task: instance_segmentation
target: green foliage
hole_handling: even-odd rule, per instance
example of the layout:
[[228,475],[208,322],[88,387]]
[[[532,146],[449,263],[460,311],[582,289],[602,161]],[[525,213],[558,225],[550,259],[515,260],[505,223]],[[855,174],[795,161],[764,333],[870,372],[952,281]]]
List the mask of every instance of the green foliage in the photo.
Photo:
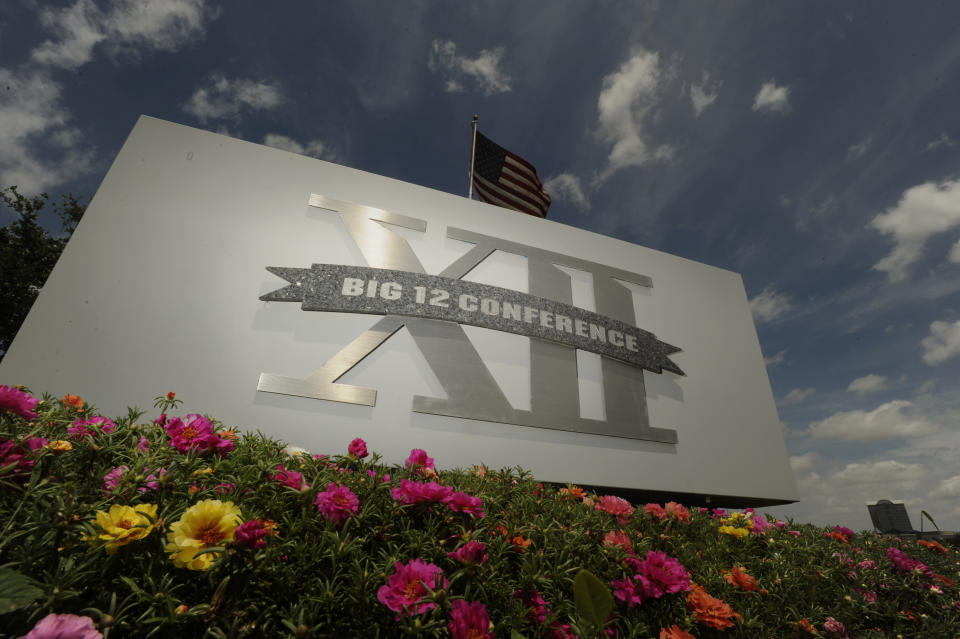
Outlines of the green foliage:
[[[20,194],[15,185],[0,191],[0,201],[17,215],[16,219],[7,226],[0,228],[0,297],[0,360],[3,357],[76,226],[87,206],[72,195],[61,196],[61,202],[51,202],[46,192],[32,198]],[[53,236],[39,224],[38,215],[49,204],[61,222],[62,237]]]
[[[730,528],[751,529],[743,538],[721,533],[719,514],[703,511],[609,513],[593,506],[605,503],[572,487],[542,486],[520,469],[439,470],[434,481],[482,499],[485,518],[455,511],[440,503],[401,505],[391,493],[404,480],[427,481],[418,470],[384,464],[379,457],[288,455],[283,444],[256,432],[238,436],[234,451],[222,456],[177,452],[164,428],[134,409],[116,420],[116,430],[78,439],[67,433],[72,422],[98,414],[91,404],[80,408],[45,395],[29,421],[0,408],[0,637],[20,637],[51,612],[90,616],[105,637],[448,637],[456,601],[482,603],[497,637],[655,637],[673,624],[697,637],[810,637],[804,623],[828,637],[835,621],[856,637],[952,637],[957,611],[958,550],[862,533],[850,538],[837,531],[782,521],[782,527],[755,523],[752,512],[725,517]],[[242,510],[242,520],[272,521],[264,548],[254,549],[225,537],[200,550],[215,560],[205,572],[175,567],[167,548],[170,535],[186,510],[205,500],[232,501]],[[629,582],[651,550],[676,560],[717,606],[729,605],[729,629],[710,626],[685,590],[645,596],[639,605],[628,606],[615,583]],[[419,614],[399,614],[387,608],[377,595],[398,568],[416,559],[438,566],[449,583],[426,583],[422,601],[436,606]],[[143,536],[109,552],[98,520],[114,506],[140,506],[156,504],[156,517]],[[320,512],[314,501],[330,484],[348,486],[358,499],[358,514],[339,527]],[[464,564],[448,555],[473,540],[485,543],[486,561]],[[301,474],[308,487],[293,488],[275,479],[279,465]],[[902,572],[887,555],[890,547],[924,563]],[[173,413],[180,400],[159,397],[156,409]],[[104,488],[104,476],[122,465],[116,486]],[[736,581],[745,572],[755,581]]]

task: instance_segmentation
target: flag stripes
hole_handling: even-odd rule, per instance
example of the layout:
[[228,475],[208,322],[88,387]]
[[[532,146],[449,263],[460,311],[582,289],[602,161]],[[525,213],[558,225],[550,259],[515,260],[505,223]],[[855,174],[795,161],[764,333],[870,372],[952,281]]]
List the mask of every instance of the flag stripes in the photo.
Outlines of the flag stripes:
[[528,162],[498,145],[478,132],[476,136],[476,148],[474,162],[473,184],[480,200],[492,204],[542,218],[546,216],[550,203],[550,197],[545,191],[535,168]]

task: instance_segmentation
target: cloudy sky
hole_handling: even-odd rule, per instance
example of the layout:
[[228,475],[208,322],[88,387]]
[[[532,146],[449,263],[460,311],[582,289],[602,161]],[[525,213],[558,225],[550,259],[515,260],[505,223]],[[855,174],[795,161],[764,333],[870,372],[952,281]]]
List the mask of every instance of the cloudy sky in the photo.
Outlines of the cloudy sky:
[[140,113],[328,160],[432,188],[465,195],[470,119],[477,112],[484,133],[535,164],[554,198],[550,219],[743,273],[802,500],[772,512],[814,522],[870,527],[864,503],[877,498],[905,499],[916,527],[925,508],[944,529],[960,529],[960,60],[960,4],[946,3],[919,10],[910,3],[878,2],[526,2],[338,2],[282,4],[188,0],[44,2],[9,0],[0,7],[0,186],[18,184],[22,192],[93,194]]

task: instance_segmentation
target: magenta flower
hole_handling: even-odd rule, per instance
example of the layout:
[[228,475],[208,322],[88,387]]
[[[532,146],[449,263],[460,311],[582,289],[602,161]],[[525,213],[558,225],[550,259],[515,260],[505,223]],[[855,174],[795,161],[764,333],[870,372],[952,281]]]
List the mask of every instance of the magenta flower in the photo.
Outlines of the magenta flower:
[[78,439],[87,438],[93,439],[101,434],[107,434],[113,432],[117,425],[111,420],[101,416],[96,416],[85,420],[81,419],[75,420],[67,430],[68,434]]
[[267,544],[264,538],[269,535],[269,529],[265,527],[260,520],[255,519],[243,523],[234,530],[234,541],[237,546],[255,550],[265,548]]
[[213,452],[222,455],[230,452],[235,448],[232,440],[225,438],[220,438],[216,433],[212,423],[206,418],[198,414],[190,414],[183,419],[177,418],[167,421],[164,427],[170,439],[170,444],[181,453],[187,453],[192,450],[202,455]]
[[360,438],[354,438],[348,446],[348,454],[359,459],[365,458],[369,454],[367,449],[366,442]]
[[854,531],[849,528],[839,525],[834,526],[834,531],[844,535],[849,539],[853,539],[856,535]]
[[888,558],[900,573],[906,573],[915,571],[924,575],[929,576],[933,573],[926,565],[918,560],[914,560],[900,550],[894,547],[888,547],[886,553]]
[[391,492],[393,499],[404,505],[423,503],[442,502],[453,495],[453,489],[433,481],[425,482],[420,482],[404,479],[399,485],[392,488]]
[[482,519],[486,515],[483,507],[483,503],[481,499],[470,495],[464,492],[454,492],[442,501],[452,510],[458,512],[463,512]]
[[214,491],[218,496],[222,496],[229,493],[236,491],[237,487],[235,483],[229,482],[221,482],[214,487]]
[[614,598],[632,608],[641,604],[644,600],[644,593],[647,587],[647,582],[646,578],[640,575],[635,575],[634,577],[622,580],[615,580],[611,582]]
[[530,621],[541,624],[545,624],[547,616],[550,614],[550,602],[546,601],[535,588],[527,590],[517,590],[513,592],[513,597],[520,600],[527,610],[527,617]]
[[142,453],[147,451],[149,447],[149,441],[145,436],[141,436],[138,442],[135,447],[137,451]]
[[97,630],[91,618],[86,616],[79,616],[71,614],[55,614],[51,613],[38,622],[30,632],[24,635],[23,639],[102,639],[103,635]]
[[663,551],[647,551],[646,557],[640,564],[640,573],[649,581],[649,589],[646,594],[653,598],[659,598],[665,594],[690,591],[690,575],[676,558],[668,557]]
[[426,469],[435,470],[434,459],[427,456],[426,451],[421,449],[412,449],[410,454],[405,463],[405,468],[409,470]]
[[447,553],[447,556],[460,562],[465,565],[480,565],[488,559],[489,555],[486,551],[486,546],[483,542],[473,541],[469,541],[455,551]]
[[303,489],[309,489],[309,485],[302,479],[302,473],[285,469],[284,464],[278,464],[278,473],[271,475],[271,479],[287,486],[295,490],[299,491]]
[[480,602],[469,602],[459,599],[452,602],[450,615],[451,619],[447,627],[453,639],[493,639],[494,635],[490,630],[490,620],[484,604]]
[[378,589],[377,597],[379,601],[393,611],[399,613],[397,619],[400,615],[419,614],[435,608],[436,604],[430,602],[420,603],[428,594],[428,589],[449,588],[449,580],[443,577],[442,569],[436,565],[425,562],[420,559],[412,559],[405,565],[395,561],[395,573],[388,577],[387,584]]
[[15,475],[27,475],[34,464],[32,452],[42,449],[48,442],[45,438],[29,438],[21,443],[26,444],[27,449],[17,442],[0,438],[0,468],[13,467],[11,472]]
[[5,385],[0,385],[0,409],[11,412],[25,419],[30,420],[36,419],[37,415],[33,410],[40,401],[27,393],[17,388]]
[[333,521],[338,528],[342,526],[350,516],[359,514],[359,501],[356,495],[346,486],[331,482],[327,484],[326,491],[318,493],[314,503],[326,520]]

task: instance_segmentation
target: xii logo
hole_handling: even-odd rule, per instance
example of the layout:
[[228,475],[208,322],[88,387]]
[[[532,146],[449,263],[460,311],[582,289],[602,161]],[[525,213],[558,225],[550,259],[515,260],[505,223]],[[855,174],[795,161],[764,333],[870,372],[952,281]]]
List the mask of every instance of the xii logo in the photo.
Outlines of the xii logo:
[[[652,334],[637,328],[631,291],[621,281],[652,288],[652,281],[647,276],[457,228],[447,227],[447,237],[471,243],[473,247],[435,276],[428,275],[407,240],[389,229],[390,225],[425,232],[427,222],[396,213],[312,194],[308,204],[337,213],[369,266],[395,277],[377,291],[377,282],[348,277],[331,283],[332,273],[351,268],[316,264],[312,268],[266,267],[291,284],[261,297],[265,301],[303,301],[303,310],[345,310],[385,315],[305,379],[261,373],[258,391],[375,406],[377,390],[338,383],[340,378],[405,326],[446,393],[446,398],[414,396],[412,408],[415,412],[676,444],[676,431],[649,425],[643,370],[684,374],[667,356],[680,349],[657,340]],[[463,330],[461,322],[530,335],[531,410],[514,409]],[[494,287],[476,286],[442,303],[446,311],[425,305],[427,284],[458,281],[497,250],[524,256],[527,260],[529,295]],[[578,346],[600,353],[605,420],[581,418],[576,350]],[[558,265],[592,274],[596,314],[573,308],[571,279]],[[402,280],[418,290],[417,299],[404,302]],[[518,309],[512,323],[509,310]],[[479,299],[482,291],[491,297]]]

